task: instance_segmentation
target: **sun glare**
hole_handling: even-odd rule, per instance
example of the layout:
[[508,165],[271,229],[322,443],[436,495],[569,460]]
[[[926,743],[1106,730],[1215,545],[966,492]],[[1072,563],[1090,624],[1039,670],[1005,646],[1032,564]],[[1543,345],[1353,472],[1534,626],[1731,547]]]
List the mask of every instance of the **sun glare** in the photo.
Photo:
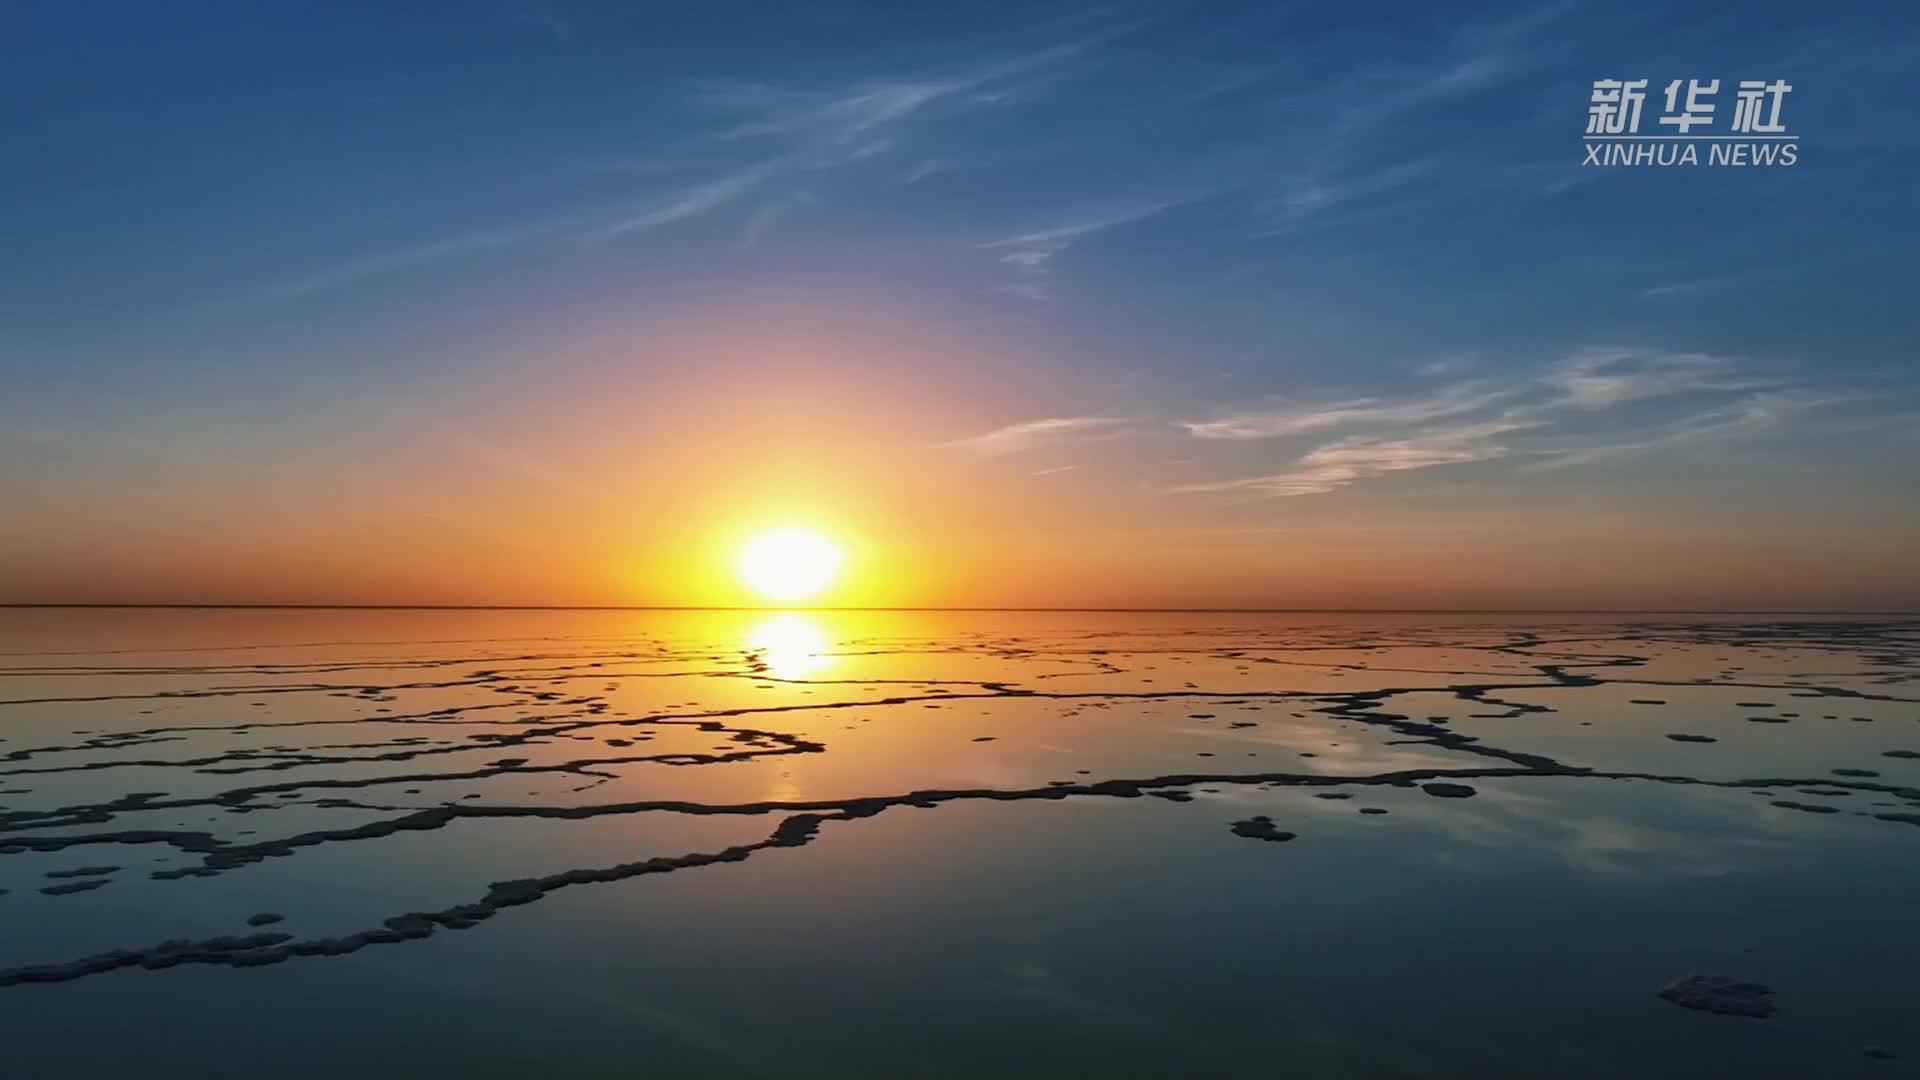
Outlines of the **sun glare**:
[[778,679],[798,680],[831,664],[829,639],[821,624],[811,618],[796,612],[783,612],[757,623],[749,632],[746,645],[749,651],[759,654],[768,674]]
[[797,527],[788,527],[766,531],[751,538],[739,551],[737,569],[741,581],[765,600],[774,603],[796,603],[814,598],[832,584],[842,562],[842,551],[834,542],[815,530]]

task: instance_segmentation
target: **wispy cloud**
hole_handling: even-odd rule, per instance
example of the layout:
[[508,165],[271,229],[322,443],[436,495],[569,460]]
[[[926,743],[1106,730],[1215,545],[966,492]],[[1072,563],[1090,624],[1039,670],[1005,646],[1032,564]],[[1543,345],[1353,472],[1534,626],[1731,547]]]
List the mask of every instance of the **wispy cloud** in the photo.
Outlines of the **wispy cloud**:
[[903,82],[877,83],[836,91],[813,92],[789,90],[765,85],[743,84],[705,88],[694,95],[696,104],[752,114],[751,118],[711,134],[707,138],[725,140],[770,137],[827,145],[847,145],[958,91],[964,82]]
[[779,223],[800,208],[818,202],[813,196],[804,191],[790,196],[779,197],[756,208],[748,218],[741,231],[738,247],[752,248],[758,245],[762,238]]
[[1529,5],[1526,11],[1464,21],[1417,55],[1382,53],[1316,69],[1317,56],[1300,56],[1298,65],[1309,76],[1291,96],[1285,158],[1270,161],[1254,206],[1252,236],[1268,239],[1357,224],[1391,214],[1428,222],[1444,204],[1474,205],[1551,195],[1549,185],[1568,174],[1557,162],[1514,157],[1512,142],[1493,147],[1472,137],[1435,140],[1432,133],[1448,126],[1457,112],[1478,108],[1499,93],[1503,118],[1517,115],[1515,87],[1552,65],[1564,46],[1564,35],[1549,35],[1550,26],[1571,12],[1574,4]]
[[[478,229],[344,259],[332,265],[175,314],[231,315],[282,303],[414,267],[567,236],[620,238],[709,215],[760,193],[778,199],[793,192],[777,186],[915,145],[914,124],[943,110],[957,114],[1027,101],[1033,82],[1124,27],[934,75],[863,79],[839,86],[799,89],[747,82],[713,83],[694,89],[687,102],[694,110],[723,114],[723,125],[674,145],[652,149],[637,170],[624,163],[615,171],[636,171],[655,178],[654,190],[578,212]],[[745,226],[749,244],[770,221],[764,209],[758,221]],[[922,152],[921,163],[902,182],[924,178],[932,160]],[[533,21],[556,29],[562,24],[536,10]]]
[[[1791,388],[1783,377],[1720,355],[1626,348],[1587,348],[1521,377],[1466,379],[1401,397],[1379,396],[1284,404],[1174,425],[1199,442],[1279,441],[1302,435],[1338,436],[1295,455],[1285,466],[1249,476],[1185,483],[1168,491],[1267,498],[1325,494],[1391,474],[1524,456],[1528,470],[1565,468],[1655,451],[1781,430],[1811,410],[1854,399],[1858,396]],[[1136,435],[1153,429],[1138,420],[1112,416],[1068,416],[1026,421],[948,444],[984,456],[1004,456],[1063,441]],[[1660,399],[1697,405],[1651,426],[1633,406]],[[1613,413],[1609,425],[1596,430],[1592,417]],[[1068,470],[1064,466],[1036,471],[1036,477]]]
[[[1796,421],[1817,410],[1863,400],[1860,394],[1802,391],[1758,393],[1729,404],[1689,415],[1633,438],[1543,451],[1547,456],[1523,466],[1526,471],[1547,471],[1619,460],[1662,451],[1688,449],[1785,430]],[[1840,425],[1858,428],[1862,421],[1855,418]]]
[[1114,434],[1133,422],[1123,418],[1096,416],[1082,416],[1039,419],[1013,424],[973,437],[944,444],[984,456],[1003,456],[1062,441]]
[[1054,259],[1085,238],[1098,233],[1143,221],[1191,201],[1194,197],[1176,197],[1142,201],[1132,204],[1085,211],[1060,223],[1031,231],[982,242],[979,248],[997,253],[1000,261],[1014,270],[1021,278],[1014,290],[1036,299],[1044,299],[1048,295],[1041,280],[1050,270]]
[[[1800,387],[1775,372],[1760,372],[1730,357],[1702,353],[1620,348],[1588,348],[1573,353],[1535,373],[1502,381],[1475,379],[1400,398],[1359,398],[1234,413],[1221,418],[1180,424],[1189,435],[1202,440],[1276,440],[1296,435],[1345,431],[1341,437],[1305,452],[1282,469],[1247,477],[1183,485],[1173,491],[1271,497],[1325,494],[1388,473],[1493,460],[1516,452],[1506,437],[1524,432],[1528,471],[1558,469],[1784,431],[1814,410],[1862,400],[1862,395]],[[1651,423],[1635,406],[1657,400],[1691,408]],[[1606,425],[1598,427],[1592,417],[1607,413]]]
[[1731,289],[1747,284],[1786,276],[1790,268],[1780,267],[1767,267],[1698,277],[1647,287],[1639,294],[1643,299],[1655,300],[1689,296]]
[[859,145],[872,147],[876,137],[899,129],[905,122],[945,108],[958,112],[1008,106],[1028,99],[1032,81],[1126,29],[1119,27],[1007,57],[989,59],[939,73],[865,79],[837,87],[806,89],[747,82],[708,83],[695,91],[691,104],[740,117],[726,126],[703,137],[707,141],[770,140],[784,146],[805,145],[822,151]]
[[771,173],[770,167],[758,166],[680,187],[669,187],[643,200],[627,200],[583,211],[460,233],[358,256],[233,295],[194,304],[174,311],[160,321],[173,323],[237,317],[391,275],[465,257],[565,240],[570,237],[619,237],[699,217],[749,193]]
[[1034,471],[1031,475],[1035,477],[1042,477],[1060,474],[1076,470],[1079,466],[1071,464],[1042,469]]
[[1505,456],[1509,451],[1496,440],[1499,435],[1539,425],[1531,421],[1494,421],[1429,431],[1403,439],[1351,437],[1314,449],[1283,471],[1251,477],[1181,486],[1172,490],[1185,493],[1229,493],[1263,498],[1327,494],[1362,480],[1391,473],[1484,461]]
[[1280,193],[1264,201],[1261,211],[1269,223],[1255,233],[1259,236],[1275,236],[1306,219],[1326,213],[1338,207],[1411,188],[1420,190],[1423,182],[1439,171],[1440,161],[1430,157],[1335,175],[1308,172],[1295,175]]
[[186,323],[237,317],[371,279],[454,258],[523,245],[547,239],[584,226],[587,219],[580,214],[492,228],[485,228],[353,257],[311,271],[236,294],[188,305],[170,312],[157,321],[164,323]]
[[1461,374],[1471,369],[1475,362],[1471,355],[1463,354],[1438,358],[1421,364],[1415,371],[1419,376],[1430,378],[1436,378]]
[[1227,440],[1265,439],[1348,426],[1397,426],[1421,423],[1483,410],[1513,396],[1514,390],[1476,381],[1445,388],[1431,395],[1395,402],[1366,398],[1323,404],[1302,404],[1255,412],[1241,413],[1209,421],[1183,422],[1180,426],[1197,438]]
[[766,179],[773,170],[772,164],[761,164],[695,184],[682,190],[671,192],[647,208],[612,223],[604,230],[607,236],[615,236],[640,230],[654,228],[699,216],[742,196]]
[[1742,391],[1777,385],[1777,380],[1741,374],[1730,358],[1697,353],[1671,353],[1616,349],[1581,351],[1556,366],[1545,378],[1545,383],[1559,391],[1560,397],[1550,404],[1590,410],[1603,409],[1630,402],[1697,391]]

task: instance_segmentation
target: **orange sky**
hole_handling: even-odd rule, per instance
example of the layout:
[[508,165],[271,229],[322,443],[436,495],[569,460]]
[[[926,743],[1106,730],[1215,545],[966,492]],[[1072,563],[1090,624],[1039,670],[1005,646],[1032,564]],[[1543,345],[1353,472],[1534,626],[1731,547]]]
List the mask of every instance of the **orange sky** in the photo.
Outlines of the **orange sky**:
[[630,370],[627,346],[596,335],[577,345],[573,376],[544,381],[525,370],[401,392],[263,423],[211,406],[132,435],[40,447],[43,459],[14,489],[0,532],[0,601],[68,602],[735,606],[760,603],[734,576],[734,552],[754,530],[796,523],[820,529],[848,549],[842,579],[816,603],[840,606],[1885,609],[1916,605],[1915,555],[1896,526],[1861,518],[1858,491],[1841,475],[1788,505],[1773,497],[1769,476],[1737,464],[1676,464],[1609,475],[1490,473],[1485,465],[1392,474],[1322,494],[1258,499],[1180,491],[1206,446],[1148,415],[1096,402],[1128,423],[1010,446],[975,438],[1032,412],[1024,397],[1063,389],[966,346],[854,334],[809,347],[774,333],[757,339],[689,340],[667,373]]
[[602,23],[565,43],[390,17],[382,5],[259,6],[186,30],[167,5],[135,5],[103,22],[76,5],[42,4],[14,32],[22,98],[0,265],[0,602],[721,605],[756,602],[732,577],[733,550],[755,529],[811,523],[849,548],[845,580],[819,602],[838,605],[1243,608],[1920,609],[1920,382],[1910,276],[1914,189],[1878,104],[1910,99],[1907,42],[1863,24],[1820,26],[1821,58],[1806,55],[1817,14],[1736,27],[1756,78],[1808,154],[1794,167],[1588,168],[1580,154],[1593,76],[1669,79],[1677,42],[1726,53],[1726,20],[1663,15],[1653,36],[1604,6],[1308,20],[1257,4],[1199,19],[1091,10],[1062,21],[958,5],[847,24],[801,4],[751,23],[691,7]]

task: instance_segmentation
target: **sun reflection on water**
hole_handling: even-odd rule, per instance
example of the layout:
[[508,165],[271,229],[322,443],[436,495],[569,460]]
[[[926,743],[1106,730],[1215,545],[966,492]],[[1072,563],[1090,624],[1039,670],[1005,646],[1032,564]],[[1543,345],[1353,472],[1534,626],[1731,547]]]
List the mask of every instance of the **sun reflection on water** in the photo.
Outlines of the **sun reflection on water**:
[[795,612],[781,612],[755,623],[749,630],[746,640],[747,651],[758,654],[765,664],[768,674],[778,679],[800,679],[816,673],[831,665],[834,658],[829,651],[830,639],[824,627],[815,618]]

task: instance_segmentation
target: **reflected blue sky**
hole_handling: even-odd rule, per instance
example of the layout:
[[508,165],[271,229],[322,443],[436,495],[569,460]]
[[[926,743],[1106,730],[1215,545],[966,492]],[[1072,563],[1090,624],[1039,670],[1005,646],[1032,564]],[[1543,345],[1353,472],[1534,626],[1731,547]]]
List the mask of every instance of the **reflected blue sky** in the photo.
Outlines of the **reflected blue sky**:
[[[99,1076],[151,1066],[152,1046],[217,1014],[222,1039],[169,1057],[198,1076],[334,1076],[375,1059],[386,1072],[622,1077],[638,1062],[674,1077],[1171,1075],[1288,1069],[1320,1076],[1450,1080],[1499,1076],[1883,1076],[1869,1045],[1911,1055],[1905,1028],[1920,862],[1903,857],[1920,816],[1920,748],[1911,740],[1916,633],[1912,620],[1670,621],[1136,613],[61,611],[0,612],[0,915],[29,930],[0,943],[0,1038],[36,1077]],[[1697,972],[1765,981],[1780,1011],[1763,1022],[1675,1008],[1655,991]],[[1260,816],[1292,837],[1275,844],[1233,828]],[[1717,743],[1676,744],[1673,732],[1710,733]]]

